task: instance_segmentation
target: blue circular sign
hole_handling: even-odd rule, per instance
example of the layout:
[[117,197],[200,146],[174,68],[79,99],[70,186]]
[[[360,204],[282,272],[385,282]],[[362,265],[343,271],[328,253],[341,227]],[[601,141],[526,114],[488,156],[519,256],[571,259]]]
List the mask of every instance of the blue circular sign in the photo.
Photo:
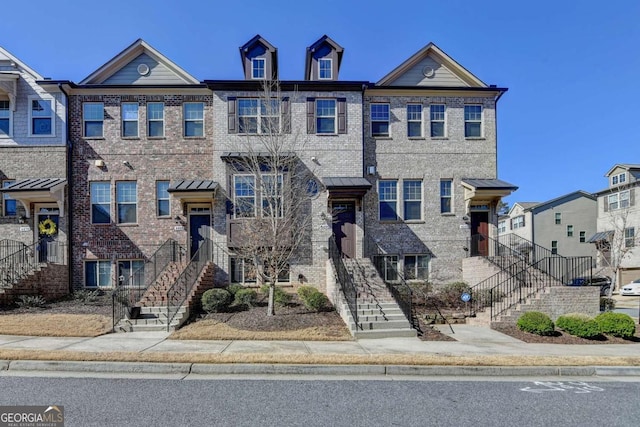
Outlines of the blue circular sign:
[[461,300],[464,302],[469,302],[471,299],[471,295],[469,293],[465,292],[461,294]]

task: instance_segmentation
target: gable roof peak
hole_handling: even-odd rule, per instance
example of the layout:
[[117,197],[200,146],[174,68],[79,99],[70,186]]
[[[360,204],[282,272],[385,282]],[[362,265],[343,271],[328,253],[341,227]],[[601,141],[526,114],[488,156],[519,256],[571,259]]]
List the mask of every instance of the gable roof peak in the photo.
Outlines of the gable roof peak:
[[480,87],[485,88],[489,86],[448,55],[433,42],[429,42],[428,44],[419,50],[398,66],[376,83],[376,86],[386,86],[390,85],[421,61],[430,56],[434,58],[459,78],[463,83],[469,87]]
[[183,80],[185,84],[199,84],[199,81],[165,56],[140,37],[131,44],[100,67],[80,82],[81,85],[88,84],[101,84],[119,71],[137,57],[144,53],[171,70],[179,79]]
[[23,70],[32,76],[36,80],[43,80],[44,78],[32,68],[12,54],[7,50],[0,46],[0,60],[8,60],[13,63],[16,68]]

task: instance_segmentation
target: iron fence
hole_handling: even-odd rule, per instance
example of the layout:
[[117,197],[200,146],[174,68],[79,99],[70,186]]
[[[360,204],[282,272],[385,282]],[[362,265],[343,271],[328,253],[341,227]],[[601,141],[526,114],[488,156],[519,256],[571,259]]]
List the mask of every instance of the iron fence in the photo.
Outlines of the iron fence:
[[343,261],[341,252],[338,247],[334,236],[332,235],[329,239],[328,243],[329,251],[329,255],[336,271],[337,279],[354,321],[357,327],[362,328],[359,323],[357,302],[358,292],[351,275],[348,271]]

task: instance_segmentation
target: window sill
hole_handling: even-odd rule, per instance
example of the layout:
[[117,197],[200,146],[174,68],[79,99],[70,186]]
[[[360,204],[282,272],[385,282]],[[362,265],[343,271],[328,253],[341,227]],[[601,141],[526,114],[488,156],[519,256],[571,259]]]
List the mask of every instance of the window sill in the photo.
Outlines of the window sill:
[[164,136],[148,136],[147,139],[152,140],[163,140],[167,138]]
[[445,141],[450,139],[447,137],[430,137],[431,140],[434,140]]
[[206,140],[206,136],[183,136],[184,139],[191,140]]
[[41,134],[43,135],[35,134],[28,134],[28,137],[31,138],[53,138],[57,136],[54,134]]
[[414,137],[408,137],[409,140],[424,140],[427,138],[419,136],[420,137],[416,136]]
[[124,137],[120,137],[124,140],[139,140],[142,139],[138,136],[131,136],[127,137],[123,136]]
[[137,227],[140,225],[137,223],[117,223],[116,225],[119,227]]
[[103,136],[95,137],[86,137],[86,136],[82,138],[85,140],[104,140],[107,139]]
[[486,140],[486,138],[484,137],[465,137],[465,140]]
[[405,220],[405,223],[408,224],[423,224],[427,222],[423,220],[422,220]]
[[455,215],[455,213],[451,212],[441,212],[441,216],[454,217]]
[[335,137],[339,135],[338,133],[317,133],[316,131],[315,135],[317,136],[324,137]]
[[91,222],[91,225],[94,226],[101,226],[99,227],[105,226],[109,226],[113,224],[114,223],[108,222],[110,223],[95,223]]
[[376,140],[392,140],[393,138],[389,136],[371,136]]

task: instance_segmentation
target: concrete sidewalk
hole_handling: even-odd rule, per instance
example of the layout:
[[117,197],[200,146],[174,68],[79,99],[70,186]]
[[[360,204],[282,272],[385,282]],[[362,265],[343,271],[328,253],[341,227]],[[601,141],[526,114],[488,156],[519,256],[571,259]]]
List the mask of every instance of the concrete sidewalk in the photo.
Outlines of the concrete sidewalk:
[[[215,354],[330,355],[336,357],[336,361],[343,355],[424,355],[447,356],[545,356],[568,357],[576,356],[619,357],[640,357],[640,343],[620,344],[569,345],[547,344],[529,344],[485,327],[465,325],[454,325],[454,333],[447,327],[440,327],[441,332],[453,337],[457,341],[422,341],[416,338],[363,339],[355,341],[219,341],[169,340],[167,332],[141,332],[112,334],[91,338],[0,336],[0,349],[24,349],[46,351],[58,350],[84,352],[185,353],[192,354]],[[601,375],[604,371],[614,375],[631,375],[640,376],[640,367],[532,367],[469,367],[399,366],[296,365],[255,364],[251,365],[228,364],[95,362],[0,361],[0,370],[18,371],[23,370],[110,372],[195,373],[264,373],[319,373],[341,375],[388,375],[402,371],[416,375],[561,375]]]

